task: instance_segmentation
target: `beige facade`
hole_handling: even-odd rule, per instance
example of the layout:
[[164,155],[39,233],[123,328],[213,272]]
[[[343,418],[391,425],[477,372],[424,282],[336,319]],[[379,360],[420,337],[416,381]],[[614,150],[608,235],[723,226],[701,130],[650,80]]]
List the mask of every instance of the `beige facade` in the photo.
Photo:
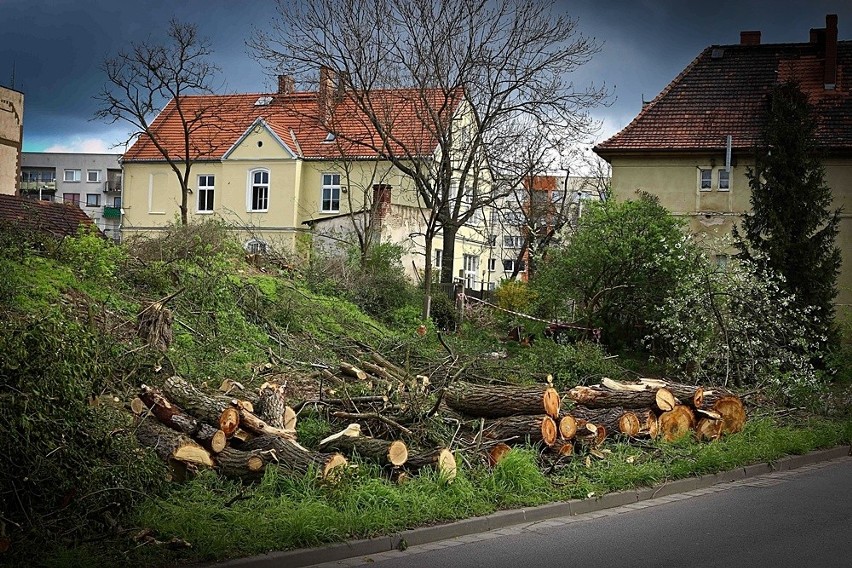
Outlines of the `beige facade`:
[[[661,204],[674,214],[687,220],[689,230],[694,233],[708,233],[721,237],[729,234],[742,214],[750,209],[750,192],[746,172],[751,163],[744,160],[733,160],[727,189],[719,187],[719,171],[724,169],[724,155],[695,153],[691,155],[647,156],[608,156],[612,166],[612,188],[615,199],[635,199],[638,191],[644,191],[659,197]],[[830,158],[824,161],[827,185],[833,190],[835,208],[842,208],[840,230],[836,244],[842,252],[842,267],[838,282],[837,304],[852,305],[852,159]],[[710,187],[702,189],[702,170],[711,170]]]
[[12,195],[18,193],[20,174],[20,163],[22,147],[24,107],[24,95],[20,92],[0,86],[0,194],[8,194]]

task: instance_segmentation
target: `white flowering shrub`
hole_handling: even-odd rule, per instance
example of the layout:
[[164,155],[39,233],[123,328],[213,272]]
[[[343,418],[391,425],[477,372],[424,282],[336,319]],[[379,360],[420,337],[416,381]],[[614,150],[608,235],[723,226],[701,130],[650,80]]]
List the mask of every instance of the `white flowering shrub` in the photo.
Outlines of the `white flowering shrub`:
[[[809,337],[808,318],[813,316],[811,310],[795,308],[794,298],[783,290],[781,277],[758,271],[756,264],[713,254],[706,246],[678,249],[692,255],[689,260],[693,269],[681,275],[674,291],[659,308],[660,316],[653,323],[653,332],[646,337],[646,344],[664,357],[672,368],[698,382],[710,384],[755,385],[767,388],[790,399],[806,392],[813,394],[821,389],[821,379],[811,363],[820,356],[818,346],[824,338]],[[715,243],[715,250],[725,250],[725,243]]]

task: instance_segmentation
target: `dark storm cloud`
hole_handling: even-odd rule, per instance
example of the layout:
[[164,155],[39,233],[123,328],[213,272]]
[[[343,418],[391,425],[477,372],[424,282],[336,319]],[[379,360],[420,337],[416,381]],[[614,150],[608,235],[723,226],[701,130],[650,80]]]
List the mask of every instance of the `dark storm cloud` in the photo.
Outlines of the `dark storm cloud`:
[[[247,53],[245,42],[255,26],[263,26],[275,12],[273,1],[202,0],[121,2],[100,0],[0,0],[0,84],[10,86],[14,64],[15,88],[25,93],[25,149],[33,152],[55,147],[88,149],[120,140],[127,129],[91,121],[96,105],[92,98],[103,83],[100,63],[131,41],[162,37],[171,18],[194,23],[211,42],[228,91],[262,91],[271,84],[258,63]],[[642,99],[651,100],[706,46],[738,42],[740,30],[761,29],[763,43],[808,41],[808,28],[824,27],[826,13],[839,14],[840,39],[852,39],[852,3],[848,1],[732,1],[694,2],[682,0],[561,0],[555,3],[579,20],[579,31],[602,42],[601,53],[574,74],[576,84],[604,83],[614,91],[614,103],[592,114],[603,122],[602,136],[609,136],[627,124],[640,111]]]

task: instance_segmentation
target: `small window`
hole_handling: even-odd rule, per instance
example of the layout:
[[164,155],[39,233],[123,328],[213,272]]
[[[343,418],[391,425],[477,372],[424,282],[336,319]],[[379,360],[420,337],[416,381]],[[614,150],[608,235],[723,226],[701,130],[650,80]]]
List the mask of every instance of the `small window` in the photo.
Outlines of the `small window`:
[[503,259],[503,268],[504,272],[514,272],[516,265],[519,272],[523,272],[525,269],[525,261],[521,260],[513,259]]
[[87,182],[90,182],[95,183],[100,182],[100,170],[87,170]]
[[488,263],[488,269],[491,273],[492,272],[496,270],[496,259],[492,258],[489,258]]
[[248,199],[248,211],[257,212],[263,212],[268,211],[269,205],[269,172],[265,170],[250,171],[250,182]]
[[339,212],[340,206],[340,174],[323,174],[322,179],[321,212],[326,213],[334,213]]
[[723,168],[718,171],[718,191],[728,191],[730,188],[730,172]]
[[699,169],[699,186],[700,190],[705,191],[709,191],[712,186],[712,169],[705,169],[701,168],[703,169]]
[[204,212],[212,212],[214,209],[214,192],[215,176],[211,175],[198,175],[198,186],[197,190],[198,198],[197,210],[199,213]]
[[86,194],[86,207],[96,207],[100,205],[100,194]]
[[434,254],[434,264],[433,262],[434,267],[440,268],[442,263],[442,249],[435,249]]
[[70,203],[79,206],[80,202],[80,193],[63,193],[63,201],[66,203]]
[[121,208],[121,197],[114,197],[113,203],[113,207],[116,208]]
[[523,237],[519,235],[504,235],[503,242],[503,248],[521,248],[523,243]]
[[63,181],[68,182],[81,182],[81,170],[77,169],[65,169],[64,174]]

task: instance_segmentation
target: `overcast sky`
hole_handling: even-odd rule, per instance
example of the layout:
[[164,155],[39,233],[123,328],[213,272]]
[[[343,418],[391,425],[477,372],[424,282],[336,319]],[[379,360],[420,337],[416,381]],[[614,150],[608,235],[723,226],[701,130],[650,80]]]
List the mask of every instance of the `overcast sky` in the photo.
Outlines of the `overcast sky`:
[[[127,128],[91,120],[96,107],[93,97],[105,81],[98,65],[130,41],[162,36],[171,17],[196,24],[213,45],[215,62],[222,69],[229,91],[254,92],[271,90],[273,83],[244,47],[255,26],[262,26],[275,12],[272,0],[183,0],[126,2],[113,0],[0,0],[0,84],[25,92],[24,151],[122,152],[124,148],[111,148],[125,137]],[[826,13],[839,15],[839,39],[852,39],[852,0],[694,0],[556,0],[570,16],[579,19],[579,31],[602,42],[601,52],[572,77],[578,85],[605,83],[614,93],[613,103],[592,113],[602,124],[600,138],[606,138],[625,126],[640,111],[642,99],[651,100],[707,45],[738,43],[741,30],[762,30],[762,43],[807,42],[810,28],[824,27]]]

